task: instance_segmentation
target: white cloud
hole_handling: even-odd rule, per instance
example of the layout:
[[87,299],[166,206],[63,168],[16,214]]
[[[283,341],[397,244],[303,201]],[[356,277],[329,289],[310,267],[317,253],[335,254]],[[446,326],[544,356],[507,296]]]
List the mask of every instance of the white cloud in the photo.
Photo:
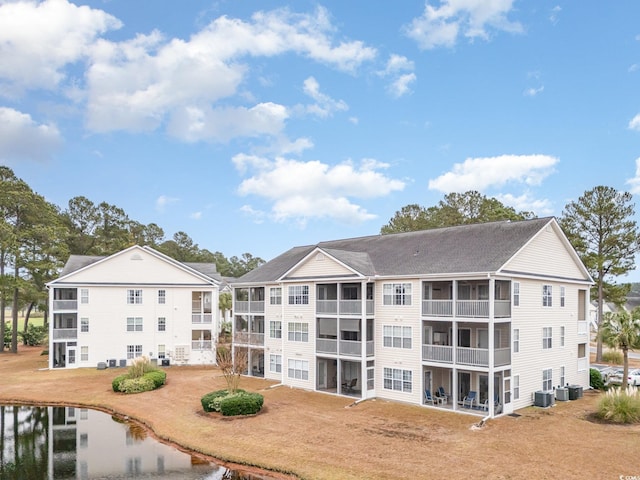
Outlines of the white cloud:
[[354,125],[358,125],[359,123],[359,118],[354,116],[350,117],[349,117],[348,121]]
[[413,72],[409,74],[404,74],[400,76],[389,85],[388,90],[394,97],[398,98],[407,94],[411,92],[411,85],[415,82],[417,78]]
[[388,60],[384,70],[377,72],[380,77],[389,77],[391,81],[386,90],[394,97],[398,98],[412,92],[410,86],[417,80],[417,76],[413,72],[415,67],[414,62],[403,56],[392,54]]
[[381,173],[388,165],[372,159],[363,159],[358,166],[349,161],[340,163],[332,166],[318,161],[301,161],[278,158],[271,160],[261,157],[246,155],[237,155],[232,160],[240,173],[244,174],[250,172],[250,176],[242,181],[238,189],[240,196],[254,195],[262,198],[271,204],[271,216],[277,221],[293,220],[304,223],[310,218],[330,218],[346,223],[359,223],[376,217],[360,205],[356,204],[352,199],[364,199],[384,196],[394,191],[402,190],[406,184],[402,181],[393,179]]
[[532,87],[525,90],[524,93],[525,96],[534,97],[540,93],[544,92],[544,86],[541,86],[536,88]]
[[560,6],[556,6],[551,9],[549,17],[550,22],[554,25],[556,25],[559,21],[559,16],[562,9]]
[[189,218],[193,220],[199,220],[201,219],[203,214],[202,213],[201,211],[197,211],[199,212],[194,212],[189,215]]
[[635,160],[636,166],[635,176],[624,183],[630,185],[630,193],[635,194],[640,194],[640,157]]
[[543,216],[552,215],[554,211],[551,202],[547,199],[538,199],[532,198],[528,192],[519,196],[515,196],[511,194],[501,194],[495,195],[495,198],[505,205],[513,207],[517,211],[527,211],[532,212],[538,216]]
[[28,0],[13,2],[0,2],[0,77],[3,81],[3,93],[19,93],[24,89],[36,88],[53,89],[67,77],[64,67],[88,56],[97,37],[107,31],[120,28],[122,23],[114,17],[102,11],[85,6],[77,6],[65,0],[47,0],[40,2]]
[[0,160],[9,163],[20,160],[28,160],[43,161],[49,159],[54,152],[62,145],[62,139],[60,133],[54,124],[37,124],[30,115],[10,108],[0,107]]
[[629,129],[637,131],[640,131],[640,114],[638,114],[629,122],[628,127]]
[[472,40],[476,38],[489,39],[488,27],[501,31],[512,33],[519,33],[523,31],[522,26],[517,22],[512,22],[507,19],[507,15],[512,9],[513,0],[441,0],[440,5],[435,7],[427,3],[423,15],[414,19],[405,29],[405,34],[416,41],[421,49],[430,49],[441,46],[448,47],[453,47],[456,43],[460,34]]
[[166,196],[167,195],[160,195],[156,200],[156,210],[160,212],[164,212],[167,206],[178,202],[179,200],[178,198]]
[[517,183],[531,186],[540,184],[542,180],[554,172],[554,167],[559,161],[556,157],[545,155],[502,155],[497,157],[469,158],[462,163],[455,164],[452,170],[435,179],[430,180],[428,185],[430,189],[441,191],[445,193],[475,190],[482,191],[490,187],[500,187],[508,183]]
[[335,112],[348,110],[348,105],[342,100],[335,100],[320,91],[320,85],[314,77],[308,77],[303,83],[303,92],[315,101],[315,104],[305,106],[304,110],[309,113],[317,116],[321,118],[326,118],[331,116]]

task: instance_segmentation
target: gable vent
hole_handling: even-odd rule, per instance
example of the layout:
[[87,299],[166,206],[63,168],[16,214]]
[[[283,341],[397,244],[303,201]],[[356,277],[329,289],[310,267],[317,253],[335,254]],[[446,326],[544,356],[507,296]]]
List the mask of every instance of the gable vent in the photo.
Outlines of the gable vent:
[[323,261],[325,259],[325,255],[322,253],[317,253],[316,257],[316,261]]
[[142,256],[140,254],[136,253],[130,257],[130,260],[143,260]]

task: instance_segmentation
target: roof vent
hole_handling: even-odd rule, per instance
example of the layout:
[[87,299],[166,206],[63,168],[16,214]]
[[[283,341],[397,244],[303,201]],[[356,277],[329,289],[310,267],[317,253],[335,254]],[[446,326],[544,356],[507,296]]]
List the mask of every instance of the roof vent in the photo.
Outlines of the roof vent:
[[325,258],[324,254],[320,252],[316,254],[316,261],[323,261]]
[[142,256],[137,253],[135,253],[129,258],[132,260],[143,260]]

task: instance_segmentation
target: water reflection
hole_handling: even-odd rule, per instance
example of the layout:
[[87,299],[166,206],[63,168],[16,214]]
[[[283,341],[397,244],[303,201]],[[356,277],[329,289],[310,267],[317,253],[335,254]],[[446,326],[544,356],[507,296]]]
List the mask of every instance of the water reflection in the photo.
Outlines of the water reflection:
[[145,429],[134,423],[124,422],[102,412],[90,409],[67,407],[46,407],[0,406],[0,480],[24,480],[109,479],[138,478],[189,480],[193,479],[212,480],[250,480],[264,477],[249,476],[184,453],[149,436]]

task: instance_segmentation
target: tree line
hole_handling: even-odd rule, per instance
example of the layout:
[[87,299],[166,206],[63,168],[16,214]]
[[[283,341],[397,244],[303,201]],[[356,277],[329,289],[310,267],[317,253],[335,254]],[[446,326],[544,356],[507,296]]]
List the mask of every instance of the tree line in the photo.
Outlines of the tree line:
[[[229,258],[218,251],[214,252],[201,248],[183,231],[175,233],[171,239],[167,240],[163,229],[154,223],[146,225],[130,218],[123,209],[105,202],[96,204],[84,196],[73,197],[63,210],[34,191],[8,167],[0,166],[0,339],[4,339],[6,327],[5,308],[11,305],[12,319],[10,350],[17,353],[18,329],[18,311],[26,310],[23,333],[26,333],[30,312],[36,307],[47,314],[48,302],[46,283],[56,278],[70,255],[84,255],[107,256],[133,245],[147,245],[181,262],[195,262],[216,263],[217,271],[224,277],[239,277],[264,263],[263,259],[247,253]],[[0,344],[0,353],[5,349],[4,340]]]

